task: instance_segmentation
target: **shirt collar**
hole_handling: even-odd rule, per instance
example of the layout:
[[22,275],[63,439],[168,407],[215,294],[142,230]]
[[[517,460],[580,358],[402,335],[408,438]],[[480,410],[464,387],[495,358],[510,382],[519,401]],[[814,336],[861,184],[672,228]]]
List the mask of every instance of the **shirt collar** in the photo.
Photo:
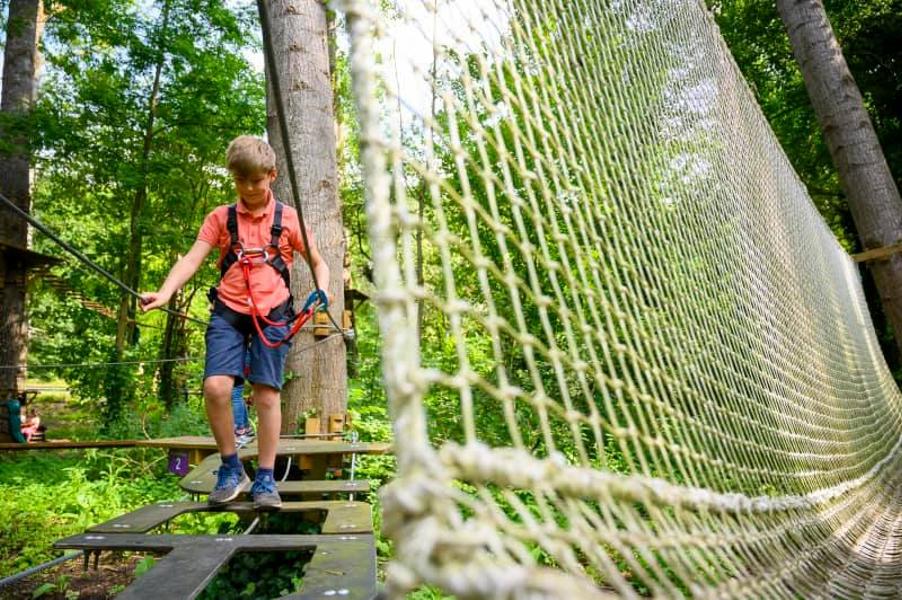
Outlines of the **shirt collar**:
[[274,212],[274,206],[275,204],[272,190],[270,189],[267,193],[267,199],[262,208],[252,212],[245,204],[243,199],[239,198],[237,205],[237,212],[247,215],[252,218],[258,218],[270,215]]

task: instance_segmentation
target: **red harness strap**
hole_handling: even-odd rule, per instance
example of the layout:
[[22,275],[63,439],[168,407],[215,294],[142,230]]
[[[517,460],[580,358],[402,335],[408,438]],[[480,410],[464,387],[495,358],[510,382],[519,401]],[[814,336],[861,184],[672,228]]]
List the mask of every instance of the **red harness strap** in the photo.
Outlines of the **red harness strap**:
[[[251,319],[262,343],[269,348],[277,348],[292,339],[300,329],[314,314],[316,307],[309,299],[302,312],[284,321],[274,321],[261,314],[257,306],[250,282],[250,270],[253,265],[250,258],[242,250],[239,254],[238,262],[241,268],[247,289],[251,307]],[[271,341],[266,337],[259,321],[262,321],[268,326],[282,327],[292,324],[288,333],[282,340]],[[268,257],[264,249],[264,257]],[[264,258],[265,263],[268,258]]]

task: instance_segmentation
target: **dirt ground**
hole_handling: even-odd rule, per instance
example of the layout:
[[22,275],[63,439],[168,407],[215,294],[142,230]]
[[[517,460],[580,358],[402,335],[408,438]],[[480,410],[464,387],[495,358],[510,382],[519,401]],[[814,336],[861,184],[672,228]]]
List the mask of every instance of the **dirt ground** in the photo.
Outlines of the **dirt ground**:
[[88,571],[83,570],[83,561],[81,557],[66,562],[31,576],[11,586],[0,589],[0,600],[32,600],[36,591],[43,586],[49,589],[37,597],[43,600],[107,600],[113,598],[135,579],[134,572],[137,565],[146,555],[135,553],[119,553],[105,552],[101,555],[98,570],[93,569],[93,556]]

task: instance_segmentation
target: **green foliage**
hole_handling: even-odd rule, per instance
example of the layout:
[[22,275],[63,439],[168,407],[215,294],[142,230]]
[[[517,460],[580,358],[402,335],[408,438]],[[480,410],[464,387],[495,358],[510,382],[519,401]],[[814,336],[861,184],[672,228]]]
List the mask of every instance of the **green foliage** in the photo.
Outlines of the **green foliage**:
[[60,538],[82,532],[88,527],[154,501],[176,499],[185,496],[176,485],[177,479],[166,473],[164,460],[156,458],[159,452],[133,451],[88,451],[58,455],[30,454],[0,457],[0,538],[4,539],[0,551],[0,576],[7,576],[53,558],[56,554],[51,545]]
[[312,552],[303,551],[299,552],[243,553],[236,554],[208,585],[198,597],[203,600],[233,600],[274,598],[290,594],[300,589],[303,582],[303,567],[310,559]]
[[[850,252],[862,251],[861,243],[856,234],[851,214],[815,115],[809,101],[802,76],[792,54],[788,38],[774,3],[743,0],[708,0],[729,48],[794,168],[806,185],[815,204],[843,247]],[[824,5],[851,72],[861,92],[897,187],[902,188],[902,88],[898,83],[902,78],[902,0],[882,0],[875,2],[857,2],[853,0],[825,0]],[[883,308],[869,271],[863,268],[864,284],[869,307],[879,335],[883,352],[898,381],[902,381],[902,368],[892,332],[883,313]]]
[[142,559],[136,564],[134,572],[135,578],[139,577],[151,569],[156,563],[156,557],[149,555]]
[[[263,133],[265,122],[263,75],[251,69],[242,53],[254,44],[255,17],[252,7],[233,7],[217,0],[166,0],[142,6],[126,0],[91,3],[64,1],[48,22],[44,38],[45,72],[34,117],[34,144],[37,150],[34,212],[53,229],[103,267],[138,289],[156,289],[177,257],[191,245],[204,215],[213,207],[231,200],[231,187],[222,165],[227,142],[240,133]],[[202,330],[181,322],[172,324],[163,313],[139,316],[132,297],[125,297],[128,309],[127,339],[123,349],[115,348],[116,320],[109,317],[124,298],[111,283],[71,261],[54,268],[53,285],[35,284],[30,301],[31,321],[38,331],[30,348],[31,362],[70,363],[148,360],[188,355],[188,349],[202,346]],[[185,362],[168,371],[160,391],[157,365],[112,365],[91,369],[79,366],[55,371],[75,387],[75,395],[103,407],[107,429],[129,412],[134,402],[145,403],[158,392],[169,408],[187,384],[198,377],[200,365]],[[205,316],[204,291],[217,276],[209,265],[178,299],[179,309]],[[54,244],[38,235],[35,244],[38,250],[60,255]],[[107,307],[105,316],[79,303],[85,298]],[[159,88],[153,85],[159,71]]]

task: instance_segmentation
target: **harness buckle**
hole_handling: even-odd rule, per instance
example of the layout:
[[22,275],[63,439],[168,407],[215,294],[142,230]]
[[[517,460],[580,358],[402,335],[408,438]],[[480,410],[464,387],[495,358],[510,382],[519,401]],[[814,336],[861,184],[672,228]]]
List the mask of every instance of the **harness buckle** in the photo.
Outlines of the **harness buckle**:
[[239,244],[237,250],[232,250],[235,252],[238,262],[244,264],[250,264],[251,259],[255,257],[262,257],[264,263],[268,262],[268,255],[265,248],[246,248]]

